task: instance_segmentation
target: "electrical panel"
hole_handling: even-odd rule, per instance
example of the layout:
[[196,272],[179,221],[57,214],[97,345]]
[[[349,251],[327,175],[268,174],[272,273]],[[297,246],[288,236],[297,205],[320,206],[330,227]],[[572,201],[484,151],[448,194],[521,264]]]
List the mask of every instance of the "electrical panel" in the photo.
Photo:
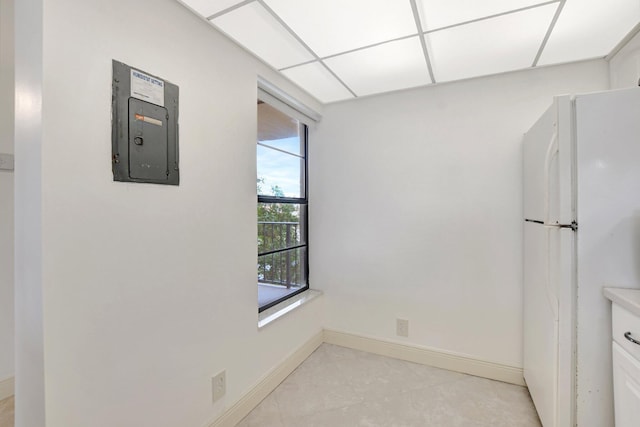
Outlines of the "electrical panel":
[[114,60],[113,65],[112,104],[112,165],[114,181],[134,182],[179,185],[179,146],[178,123],[179,91],[178,86],[157,77]]

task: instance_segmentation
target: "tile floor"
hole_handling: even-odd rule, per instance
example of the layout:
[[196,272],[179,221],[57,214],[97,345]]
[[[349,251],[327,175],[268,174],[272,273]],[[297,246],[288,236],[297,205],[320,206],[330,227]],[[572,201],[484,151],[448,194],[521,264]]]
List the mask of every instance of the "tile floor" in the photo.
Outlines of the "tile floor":
[[0,427],[14,427],[14,398],[10,396],[10,398],[0,401]]
[[526,388],[375,355],[328,344],[323,344],[236,427],[353,427],[357,426],[410,427],[426,426],[431,427],[540,427],[540,423]]
[[[541,427],[527,390],[523,387],[517,386],[384,357],[324,343],[274,391],[240,423],[237,427],[376,427]],[[10,398],[0,401],[0,427],[14,427],[14,400]]]

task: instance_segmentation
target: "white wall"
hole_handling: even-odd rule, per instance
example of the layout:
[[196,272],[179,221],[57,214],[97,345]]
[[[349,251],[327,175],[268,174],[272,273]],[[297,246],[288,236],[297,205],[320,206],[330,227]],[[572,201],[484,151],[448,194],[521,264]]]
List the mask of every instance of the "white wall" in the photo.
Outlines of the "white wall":
[[[0,382],[14,376],[14,294],[13,287],[14,283],[13,226],[13,211],[14,207],[13,198],[13,172],[0,170]],[[0,153],[13,153],[14,86],[13,77],[13,19],[13,0],[0,0]]]
[[[325,292],[326,328],[382,339],[443,350],[516,367],[522,367],[522,178],[521,137],[558,94],[606,89],[608,85],[607,63],[601,60],[482,78],[326,105],[322,123],[311,136],[310,165],[311,284]],[[409,319],[409,339],[395,336],[395,318]]]
[[[44,0],[43,128],[40,134],[42,162],[42,240],[23,243],[35,250],[41,242],[44,327],[46,427],[155,426],[204,426],[236,401],[287,356],[321,330],[323,319],[322,298],[257,331],[256,247],[256,81],[258,73],[318,111],[318,104],[173,0],[111,0]],[[176,83],[180,88],[180,150],[181,182],[179,187],[113,182],[111,171],[111,62],[114,58]],[[211,377],[225,368],[227,375],[227,395],[214,405],[211,401]],[[37,159],[40,152],[22,151],[25,159]],[[27,178],[27,171],[16,171],[16,177]],[[40,410],[22,405],[17,411]],[[18,377],[17,400],[22,379]],[[21,197],[37,198],[32,192]]]
[[609,61],[610,75],[610,84],[612,89],[623,88],[637,86],[640,84],[640,33],[638,33]]
[[15,378],[15,423],[16,427],[45,426],[44,375],[43,300],[42,265],[42,174],[41,169],[42,127],[42,45],[43,41],[42,20],[43,5],[41,0],[21,0],[14,3],[15,13],[14,27],[15,31],[15,144],[14,202],[15,242]]

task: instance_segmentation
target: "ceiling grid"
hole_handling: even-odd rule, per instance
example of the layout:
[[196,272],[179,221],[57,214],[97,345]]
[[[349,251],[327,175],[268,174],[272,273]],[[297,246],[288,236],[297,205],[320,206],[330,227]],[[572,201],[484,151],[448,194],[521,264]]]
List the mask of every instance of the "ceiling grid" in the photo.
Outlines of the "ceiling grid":
[[626,38],[640,30],[640,0],[469,0],[178,0],[196,13],[324,103],[390,91],[567,62],[606,57]]
[[322,57],[323,60],[329,59],[335,57],[364,50],[382,45],[415,37],[419,34],[417,33],[416,33],[396,38],[375,43],[348,50],[333,54]]
[[218,17],[233,11],[241,7],[254,2],[258,0],[245,0],[240,2],[222,10],[211,15],[205,18],[209,21],[211,21]]
[[356,93],[336,75],[306,43],[287,23],[282,20],[278,14],[274,12],[272,8],[267,5],[263,0],[256,0],[286,29],[286,30],[304,46],[327,71],[355,97],[357,97]]
[[[279,72],[285,71],[289,69],[317,62],[317,59],[314,59],[312,60],[298,64],[296,64],[288,66],[278,69]],[[331,57],[325,57],[319,59],[323,60]]]
[[555,14],[551,22],[547,32],[532,64],[532,67],[536,67],[538,62],[551,35],[559,17],[565,4],[566,0],[561,0],[559,4]]
[[[419,37],[428,70],[431,83],[436,83],[430,58],[428,50],[425,40],[423,36]],[[417,28],[418,34],[422,35],[424,33],[421,22],[416,2],[416,0],[410,0],[411,8],[413,13]]]
[[533,9],[557,3],[567,1],[565,0],[551,0],[515,9],[509,10],[464,21],[436,28],[429,30],[423,32],[426,34],[451,29],[458,27],[467,25],[504,16],[522,12]]

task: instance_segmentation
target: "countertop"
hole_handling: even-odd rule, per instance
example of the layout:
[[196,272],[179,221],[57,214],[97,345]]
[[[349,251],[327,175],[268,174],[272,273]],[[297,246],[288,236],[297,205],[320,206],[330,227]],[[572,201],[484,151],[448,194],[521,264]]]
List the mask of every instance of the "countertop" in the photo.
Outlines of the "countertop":
[[604,296],[613,302],[635,315],[640,317],[640,289],[611,288],[604,288],[603,291]]

